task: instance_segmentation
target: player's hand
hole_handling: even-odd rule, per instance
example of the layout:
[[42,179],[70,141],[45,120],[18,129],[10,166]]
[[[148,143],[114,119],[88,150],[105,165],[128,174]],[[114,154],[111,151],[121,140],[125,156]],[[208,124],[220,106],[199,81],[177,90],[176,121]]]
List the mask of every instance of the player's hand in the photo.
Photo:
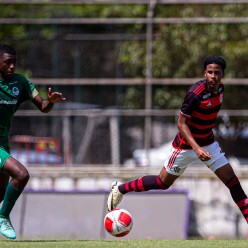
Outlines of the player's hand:
[[201,147],[199,148],[195,151],[198,157],[201,161],[207,161],[211,159],[211,155],[208,151]]
[[63,97],[62,93],[58,92],[52,92],[52,90],[50,86],[48,89],[48,95],[47,99],[50,103],[54,103],[58,102],[62,100],[66,100],[67,99]]

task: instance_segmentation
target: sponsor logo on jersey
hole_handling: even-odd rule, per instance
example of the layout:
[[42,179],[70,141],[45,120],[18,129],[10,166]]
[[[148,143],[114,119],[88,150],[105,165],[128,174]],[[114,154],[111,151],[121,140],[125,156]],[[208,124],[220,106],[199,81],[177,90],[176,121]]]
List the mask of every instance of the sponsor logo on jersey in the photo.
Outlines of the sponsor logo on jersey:
[[12,93],[16,96],[19,95],[20,92],[18,88],[17,87],[13,87],[12,89]]
[[18,82],[16,81],[8,83],[11,85],[12,84],[16,84]]
[[0,100],[0,104],[13,105],[17,104],[17,100],[8,101],[6,100]]
[[203,99],[206,99],[210,97],[211,95],[211,93],[207,93],[209,94],[203,95]]

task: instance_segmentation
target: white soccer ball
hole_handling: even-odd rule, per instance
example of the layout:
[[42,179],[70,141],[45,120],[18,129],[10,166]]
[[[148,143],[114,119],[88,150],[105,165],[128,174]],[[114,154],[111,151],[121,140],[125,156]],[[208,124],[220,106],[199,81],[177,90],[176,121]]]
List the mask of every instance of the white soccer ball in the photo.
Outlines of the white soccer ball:
[[131,231],[133,224],[132,217],[130,213],[127,210],[123,209],[115,209],[107,213],[104,219],[104,226],[107,232],[113,236],[118,237],[122,237],[126,235]]

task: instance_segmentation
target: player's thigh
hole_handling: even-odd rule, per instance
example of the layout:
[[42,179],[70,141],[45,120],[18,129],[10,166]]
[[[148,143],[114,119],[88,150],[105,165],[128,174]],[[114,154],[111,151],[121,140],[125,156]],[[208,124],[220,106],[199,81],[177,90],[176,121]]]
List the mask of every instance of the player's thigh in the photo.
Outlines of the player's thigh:
[[209,145],[204,147],[211,155],[211,159],[203,162],[207,165],[207,167],[210,169],[214,172],[218,169],[225,165],[229,163],[226,157],[224,152],[222,152],[222,150],[217,141],[215,141],[215,142]]
[[188,150],[176,149],[172,147],[171,151],[168,157],[165,161],[164,163],[164,167],[169,175],[173,175],[177,177],[183,174],[187,167],[199,159],[194,151],[195,150],[190,149]]
[[10,156],[9,150],[8,152],[4,147],[0,147],[0,170],[2,173],[3,169],[3,168],[6,163],[6,162]]

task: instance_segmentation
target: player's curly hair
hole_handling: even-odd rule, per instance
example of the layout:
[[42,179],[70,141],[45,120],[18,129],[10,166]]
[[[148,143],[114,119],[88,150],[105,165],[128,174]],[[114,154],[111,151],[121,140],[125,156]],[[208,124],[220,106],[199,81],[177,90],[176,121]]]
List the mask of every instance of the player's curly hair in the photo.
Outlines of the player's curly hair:
[[13,55],[16,55],[16,50],[12,47],[10,45],[4,44],[0,44],[0,56],[1,56],[5,53]]
[[216,56],[210,56],[206,58],[203,63],[204,69],[206,70],[207,65],[210,64],[216,64],[220,65],[223,71],[224,71],[226,67],[226,63],[224,59],[222,57]]

